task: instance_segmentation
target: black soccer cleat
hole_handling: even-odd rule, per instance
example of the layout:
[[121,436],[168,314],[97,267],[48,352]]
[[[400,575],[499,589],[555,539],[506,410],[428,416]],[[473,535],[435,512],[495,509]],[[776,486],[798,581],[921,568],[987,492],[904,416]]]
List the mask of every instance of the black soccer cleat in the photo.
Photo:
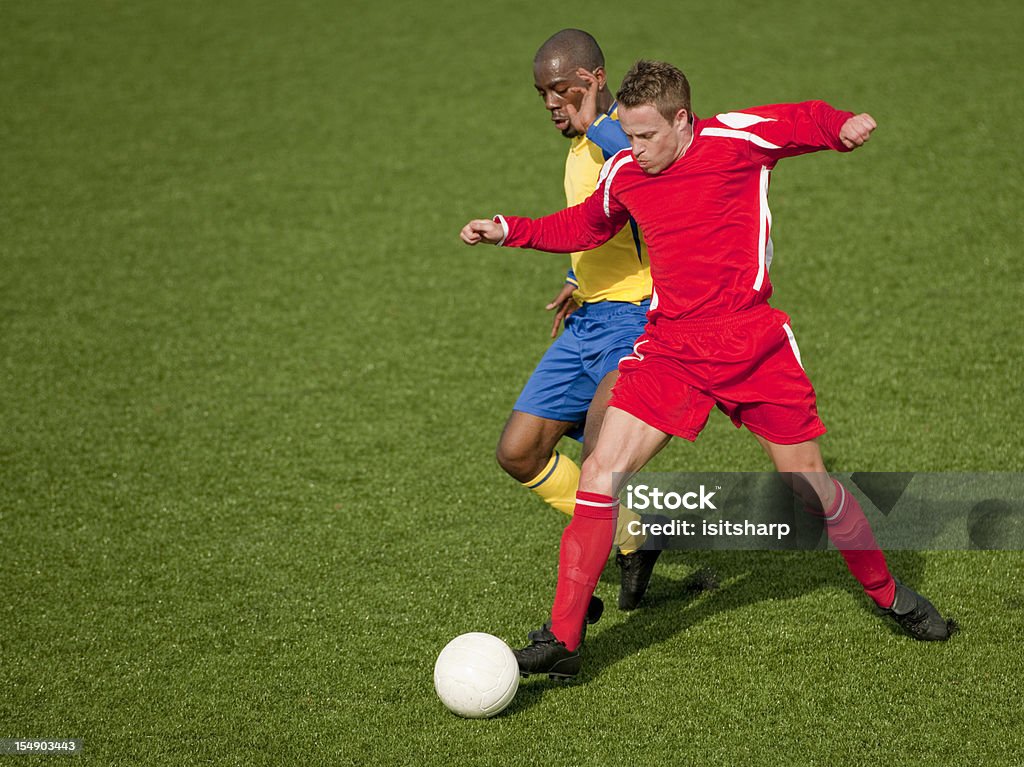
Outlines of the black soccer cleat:
[[893,605],[884,612],[894,619],[907,634],[920,641],[945,641],[958,629],[956,622],[944,619],[928,599],[897,581]]
[[580,670],[581,660],[579,649],[570,652],[564,643],[558,640],[546,625],[544,627],[530,633],[531,643],[524,648],[513,651],[518,663],[520,675],[524,677],[541,674],[545,674],[551,679],[565,680],[574,678]]
[[[588,605],[588,609],[584,621],[581,637],[581,645],[586,636],[587,626],[594,624],[603,616],[604,604],[602,600],[596,596],[592,596]],[[544,632],[549,631],[551,626],[550,622],[547,622],[539,629],[529,632],[528,639],[532,642]]]
[[621,571],[621,582],[618,603],[619,610],[630,611],[638,607],[648,588],[655,564],[661,553],[661,549],[647,550],[642,549],[628,554],[617,552],[616,557],[616,563]]

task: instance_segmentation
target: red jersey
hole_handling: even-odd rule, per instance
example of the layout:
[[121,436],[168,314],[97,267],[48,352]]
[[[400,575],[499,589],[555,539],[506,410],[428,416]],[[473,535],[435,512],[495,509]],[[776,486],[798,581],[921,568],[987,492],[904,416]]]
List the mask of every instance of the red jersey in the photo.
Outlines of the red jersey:
[[621,150],[604,164],[596,191],[581,204],[542,218],[495,217],[507,230],[502,244],[553,252],[589,251],[614,236],[633,217],[647,241],[654,291],[647,321],[720,316],[748,309],[767,302],[773,290],[767,273],[771,260],[771,215],[768,205],[769,173],[780,158],[826,149],[847,151],[838,134],[852,113],[835,109],[820,100],[795,104],[779,104],[726,113],[694,123],[692,141],[681,157],[659,174],[647,175],[635,162],[630,150]]

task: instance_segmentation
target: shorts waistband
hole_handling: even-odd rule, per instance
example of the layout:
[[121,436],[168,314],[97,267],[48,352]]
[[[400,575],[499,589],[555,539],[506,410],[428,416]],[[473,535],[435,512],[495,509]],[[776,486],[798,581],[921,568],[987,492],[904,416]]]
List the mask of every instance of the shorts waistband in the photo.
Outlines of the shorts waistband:
[[621,301],[602,301],[590,303],[585,303],[575,312],[583,316],[592,316],[602,314],[611,314],[626,311],[641,311],[646,313],[650,306],[650,299],[646,299],[637,303]]
[[723,328],[758,319],[774,311],[773,307],[766,303],[762,303],[748,309],[726,314],[706,316],[688,319],[661,319],[656,324],[656,329],[672,332],[690,332],[699,330]]

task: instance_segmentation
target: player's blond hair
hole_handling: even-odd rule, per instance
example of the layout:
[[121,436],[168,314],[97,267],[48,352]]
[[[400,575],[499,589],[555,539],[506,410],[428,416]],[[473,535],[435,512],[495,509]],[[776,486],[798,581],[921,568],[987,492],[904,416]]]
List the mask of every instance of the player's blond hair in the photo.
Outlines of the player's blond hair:
[[616,97],[620,105],[629,108],[645,105],[653,105],[664,118],[671,122],[680,109],[685,109],[688,114],[692,114],[690,88],[688,81],[683,72],[674,66],[665,62],[646,60],[641,60],[636,62],[625,76]]

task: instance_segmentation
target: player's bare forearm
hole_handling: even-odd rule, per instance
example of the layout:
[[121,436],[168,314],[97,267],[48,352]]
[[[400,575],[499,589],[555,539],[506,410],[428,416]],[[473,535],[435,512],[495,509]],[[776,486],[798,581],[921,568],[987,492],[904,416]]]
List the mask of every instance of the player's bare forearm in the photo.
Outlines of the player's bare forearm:
[[873,131],[878,127],[876,122],[868,113],[861,113],[850,118],[844,123],[840,131],[839,137],[845,147],[851,150],[861,146],[869,140]]

